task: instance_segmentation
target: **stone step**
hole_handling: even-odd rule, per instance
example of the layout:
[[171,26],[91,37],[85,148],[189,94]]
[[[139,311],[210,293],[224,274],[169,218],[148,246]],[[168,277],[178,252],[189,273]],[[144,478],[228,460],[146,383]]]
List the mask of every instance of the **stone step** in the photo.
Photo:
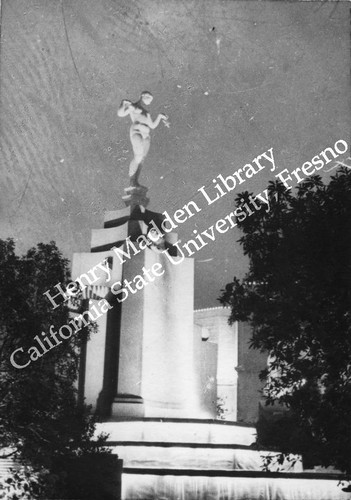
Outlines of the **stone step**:
[[122,475],[122,500],[153,500],[157,499],[168,500],[258,500],[266,499],[273,500],[345,500],[349,497],[342,491],[338,476],[321,474],[285,473],[268,473],[253,471],[194,470],[146,469],[124,468]]
[[164,419],[148,419],[143,419],[114,421],[101,423],[97,425],[97,433],[103,432],[109,434],[109,442],[131,441],[140,443],[145,442],[174,443],[201,444],[216,444],[246,446],[250,446],[255,442],[256,432],[254,427],[236,423],[223,421],[204,420],[186,419],[188,420]]
[[278,461],[279,454],[267,451],[260,451],[243,448],[224,447],[223,445],[212,445],[191,447],[187,445],[174,444],[173,446],[164,446],[160,444],[149,443],[146,445],[142,443],[121,443],[111,447],[112,452],[118,455],[119,458],[123,459],[123,466],[129,469],[147,468],[166,469],[239,470],[262,471],[268,459],[270,462],[270,471],[287,471],[297,473],[303,471],[302,460],[296,456],[294,461],[285,460],[281,465]]

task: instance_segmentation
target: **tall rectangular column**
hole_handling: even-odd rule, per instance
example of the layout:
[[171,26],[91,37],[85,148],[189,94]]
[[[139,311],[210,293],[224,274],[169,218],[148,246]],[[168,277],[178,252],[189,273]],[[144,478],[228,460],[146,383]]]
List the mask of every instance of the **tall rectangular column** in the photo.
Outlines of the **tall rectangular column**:
[[[115,395],[111,415],[113,417],[144,417],[144,403],[141,394],[142,370],[144,307],[144,296],[146,292],[146,288],[133,293],[128,290],[128,296],[120,305],[120,318],[119,331],[115,333],[119,338],[117,386],[115,390]],[[133,289],[135,288],[133,281],[138,274],[142,274],[142,268],[145,263],[145,253],[142,252],[127,260],[123,265],[123,270],[122,281],[127,280],[132,283]]]
[[[139,276],[143,276],[146,283],[144,287],[134,293],[130,291],[121,308],[120,342],[117,393],[112,408],[112,417],[134,416],[161,417],[198,417],[199,403],[196,389],[193,341],[193,261],[185,258],[181,263],[179,257],[173,257],[172,263],[165,254],[146,249],[125,262],[123,269],[123,279],[127,279],[135,290],[135,282],[141,282]],[[142,267],[148,271],[151,281],[146,277]],[[151,273],[154,265],[158,276]]]

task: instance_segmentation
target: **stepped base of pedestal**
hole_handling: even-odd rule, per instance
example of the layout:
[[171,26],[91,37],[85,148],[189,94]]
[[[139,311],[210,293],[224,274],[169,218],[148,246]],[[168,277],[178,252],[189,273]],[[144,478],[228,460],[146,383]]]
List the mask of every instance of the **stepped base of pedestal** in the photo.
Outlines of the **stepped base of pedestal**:
[[122,418],[126,417],[139,418],[143,418],[145,413],[143,397],[132,395],[117,395],[112,403],[111,418]]
[[[107,432],[109,436],[107,446],[123,460],[122,483],[122,500],[153,500],[157,498],[171,500],[239,500],[244,499],[259,500],[343,500],[346,496],[338,485],[342,475],[333,473],[325,474],[303,472],[302,460],[296,456],[297,461],[274,462],[274,456],[278,457],[279,453],[252,449],[255,438],[255,428],[232,422],[208,420],[146,419],[141,420],[131,419],[127,421],[103,422],[97,432]],[[268,472],[262,469],[267,458],[272,458]]]

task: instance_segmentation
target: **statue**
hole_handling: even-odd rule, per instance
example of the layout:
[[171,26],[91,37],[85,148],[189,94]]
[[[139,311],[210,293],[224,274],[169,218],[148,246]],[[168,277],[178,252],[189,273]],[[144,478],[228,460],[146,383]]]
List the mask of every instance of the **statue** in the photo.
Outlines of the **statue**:
[[150,146],[150,130],[156,128],[162,120],[165,126],[169,127],[168,117],[163,114],[159,114],[154,122],[152,119],[149,112],[145,109],[144,105],[148,106],[152,102],[153,98],[152,94],[147,91],[143,91],[138,102],[132,103],[130,100],[123,99],[119,107],[117,113],[119,117],[124,117],[128,115],[131,117],[132,123],[130,130],[130,138],[133,150],[134,156],[130,164],[129,169],[130,187],[140,187],[138,180],[143,162],[147,156]]

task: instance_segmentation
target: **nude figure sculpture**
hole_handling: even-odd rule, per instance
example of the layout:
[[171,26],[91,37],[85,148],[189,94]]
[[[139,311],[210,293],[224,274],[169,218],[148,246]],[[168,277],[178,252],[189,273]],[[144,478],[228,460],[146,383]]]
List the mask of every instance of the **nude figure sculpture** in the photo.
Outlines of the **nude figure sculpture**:
[[156,128],[162,120],[165,126],[169,127],[168,117],[163,114],[159,114],[153,122],[150,114],[144,107],[152,103],[153,97],[149,91],[144,91],[137,102],[133,103],[127,99],[122,100],[117,112],[119,117],[130,116],[132,123],[130,130],[130,138],[133,150],[134,156],[130,164],[129,169],[130,187],[140,187],[138,180],[142,165],[148,153],[150,146],[150,130]]

